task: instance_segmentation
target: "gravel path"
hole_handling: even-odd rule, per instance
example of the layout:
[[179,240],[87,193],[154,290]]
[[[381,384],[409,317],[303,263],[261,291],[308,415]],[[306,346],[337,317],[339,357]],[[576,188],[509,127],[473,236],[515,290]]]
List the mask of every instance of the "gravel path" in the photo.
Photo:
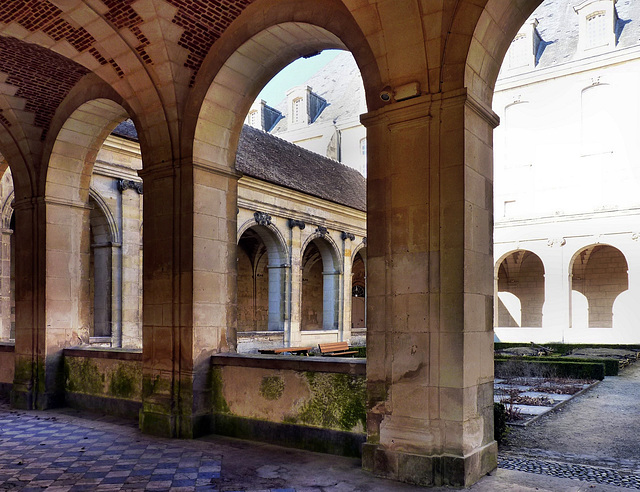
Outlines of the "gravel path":
[[638,439],[640,438],[640,362],[626,368],[616,377],[608,377],[593,389],[575,398],[562,408],[543,417],[526,428],[512,428],[505,442],[499,450],[504,457],[519,456],[615,468],[635,474],[640,474],[640,456]]

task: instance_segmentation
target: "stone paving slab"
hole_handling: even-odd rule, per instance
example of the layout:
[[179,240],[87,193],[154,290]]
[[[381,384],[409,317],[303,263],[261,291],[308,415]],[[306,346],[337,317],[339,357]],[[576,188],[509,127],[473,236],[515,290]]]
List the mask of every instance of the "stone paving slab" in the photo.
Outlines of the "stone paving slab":
[[[141,434],[134,422],[90,414],[79,414],[71,409],[41,412],[28,412],[11,410],[0,402],[0,491],[38,491],[57,492],[107,490],[137,491],[142,490],[245,492],[388,492],[422,491],[426,489],[373,477],[362,470],[359,460],[345,458],[214,436],[192,441],[164,439]],[[544,459],[507,456],[500,460],[501,469],[484,478],[469,489],[474,492],[615,491],[617,487],[635,485],[637,478],[628,474],[612,471],[602,477],[588,467],[568,472]],[[452,488],[434,488],[429,490],[445,492]]]

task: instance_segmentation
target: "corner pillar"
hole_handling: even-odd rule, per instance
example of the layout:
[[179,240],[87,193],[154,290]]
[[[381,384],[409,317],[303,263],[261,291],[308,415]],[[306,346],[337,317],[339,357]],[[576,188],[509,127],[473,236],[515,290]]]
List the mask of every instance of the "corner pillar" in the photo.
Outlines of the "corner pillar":
[[497,466],[497,446],[493,438],[493,357],[492,298],[493,294],[492,223],[492,128],[498,122],[491,110],[470,99],[464,90],[452,93],[423,96],[390,105],[361,117],[368,131],[368,237],[367,374],[368,394],[367,439],[363,449],[363,467],[382,477],[425,486],[469,486]]
[[233,170],[185,161],[181,163],[153,165],[142,173],[144,183],[143,288],[143,405],[140,417],[140,426],[143,432],[170,437],[190,438],[210,432],[212,381],[208,367],[211,354],[236,350],[236,288],[237,182],[239,175]]

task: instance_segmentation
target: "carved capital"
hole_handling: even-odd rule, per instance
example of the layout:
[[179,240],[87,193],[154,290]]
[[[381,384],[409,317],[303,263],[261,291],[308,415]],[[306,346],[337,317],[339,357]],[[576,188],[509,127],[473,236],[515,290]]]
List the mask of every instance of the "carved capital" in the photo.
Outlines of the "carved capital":
[[302,230],[305,229],[305,224],[302,220],[290,219],[292,218],[288,219],[288,224],[291,229],[295,228],[293,227],[298,227]]
[[128,189],[135,190],[139,195],[143,194],[143,182],[137,182],[130,180],[119,179],[117,183],[118,189],[121,193]]
[[342,240],[346,240],[348,239],[352,241],[356,240],[355,239],[355,235],[354,234],[343,231],[341,234],[341,236]]
[[552,238],[548,239],[547,244],[550,247],[560,247],[565,245],[566,243],[566,239],[564,238]]
[[255,212],[254,214],[254,218],[257,224],[262,226],[266,226],[271,225],[271,223],[272,217],[266,213],[264,212]]

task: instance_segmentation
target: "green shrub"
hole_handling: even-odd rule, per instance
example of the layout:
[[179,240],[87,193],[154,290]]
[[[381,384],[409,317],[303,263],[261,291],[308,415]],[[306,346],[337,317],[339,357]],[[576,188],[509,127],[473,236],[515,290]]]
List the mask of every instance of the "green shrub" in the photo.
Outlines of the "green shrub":
[[605,373],[605,366],[602,361],[594,362],[573,362],[561,360],[555,361],[542,361],[531,358],[513,357],[507,358],[496,358],[494,361],[494,369],[496,377],[560,377],[576,379],[596,379],[600,380],[604,379]]

